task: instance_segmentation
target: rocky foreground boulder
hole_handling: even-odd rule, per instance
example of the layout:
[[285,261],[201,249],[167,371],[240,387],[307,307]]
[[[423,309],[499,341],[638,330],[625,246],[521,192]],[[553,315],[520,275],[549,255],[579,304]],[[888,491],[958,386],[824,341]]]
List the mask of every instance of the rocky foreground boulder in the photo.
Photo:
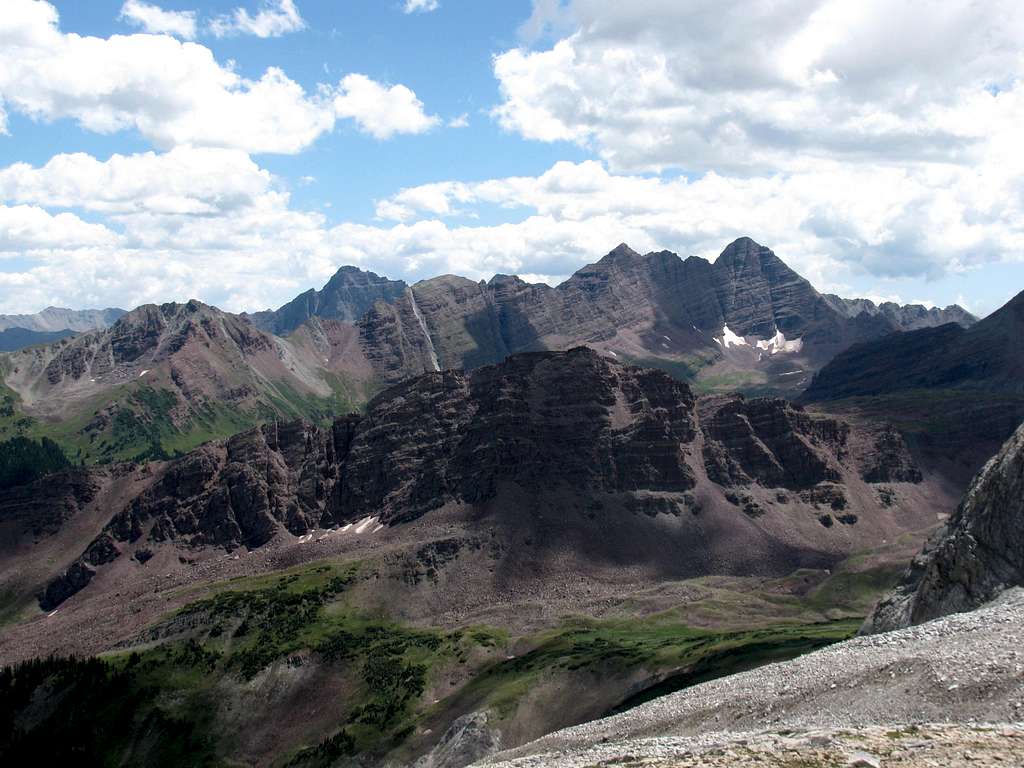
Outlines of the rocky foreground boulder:
[[1020,426],[996,456],[990,460],[972,483],[956,512],[913,562],[905,577],[892,594],[880,603],[862,631],[866,633],[887,631],[920,623],[945,615],[975,609],[1009,587],[1024,584],[1024,425]]

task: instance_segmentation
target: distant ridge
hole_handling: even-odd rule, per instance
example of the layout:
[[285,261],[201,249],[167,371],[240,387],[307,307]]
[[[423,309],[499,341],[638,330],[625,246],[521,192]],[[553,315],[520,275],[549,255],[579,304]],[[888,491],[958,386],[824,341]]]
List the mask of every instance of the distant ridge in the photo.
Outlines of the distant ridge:
[[313,316],[355,324],[366,358],[387,384],[436,368],[470,369],[499,362],[516,352],[563,349],[583,344],[623,360],[661,367],[686,379],[700,379],[708,389],[778,392],[802,391],[815,370],[851,344],[902,330],[956,321],[968,326],[975,319],[959,306],[934,311],[915,305],[904,307],[822,295],[773,252],[746,236],[728,245],[715,262],[692,256],[684,259],[666,250],[642,255],[623,243],[594,263],[584,266],[558,287],[527,283],[516,276],[499,275],[479,283],[454,275],[442,275],[409,285],[349,266],[342,267],[320,291],[309,290],[276,311],[261,312],[248,316],[258,327],[279,334],[292,333]]
[[113,324],[119,318],[126,314],[126,310],[115,308],[76,310],[51,306],[35,314],[22,314],[0,315],[0,331],[10,328],[18,328],[42,332],[54,332],[66,330],[81,332],[106,328]]
[[949,323],[955,323],[966,328],[977,322],[978,318],[955,303],[944,308],[933,307],[929,308],[919,304],[900,305],[894,302],[884,302],[877,304],[867,299],[848,299],[832,294],[823,294],[825,298],[834,309],[852,318],[863,313],[872,316],[882,315],[889,319],[899,330],[914,330],[942,325]]
[[1024,393],[1024,295],[1022,291],[1000,309],[966,329],[955,323],[890,335],[851,347],[826,365],[815,377],[805,395],[805,400],[814,401],[883,394],[921,388],[957,388]]

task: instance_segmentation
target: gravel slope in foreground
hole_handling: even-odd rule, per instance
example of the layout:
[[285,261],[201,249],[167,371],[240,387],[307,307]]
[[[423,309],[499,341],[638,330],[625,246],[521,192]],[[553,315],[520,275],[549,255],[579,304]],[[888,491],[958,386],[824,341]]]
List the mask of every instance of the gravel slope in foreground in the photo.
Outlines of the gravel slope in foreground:
[[[965,724],[1006,723],[1024,720],[1024,589],[1012,589],[984,608],[886,634],[856,638],[790,661],[715,680],[653,701],[619,715],[562,730],[519,748],[489,758],[479,765],[512,767],[541,766],[592,766],[612,761],[619,765],[788,765],[782,753],[800,739],[820,738],[823,750],[830,742],[852,761],[854,752],[842,746],[842,739],[871,746],[883,736],[896,747],[905,731],[913,743],[911,724],[954,722],[961,725],[931,726],[935,744],[946,744],[951,752],[886,765],[958,764],[972,742],[977,756],[1006,753],[1012,766],[1024,753],[1019,727],[997,726],[988,731]],[[739,754],[744,750],[762,749],[775,744],[755,760]],[[715,763],[718,757],[729,757],[733,762]],[[821,765],[833,764],[823,755]]]

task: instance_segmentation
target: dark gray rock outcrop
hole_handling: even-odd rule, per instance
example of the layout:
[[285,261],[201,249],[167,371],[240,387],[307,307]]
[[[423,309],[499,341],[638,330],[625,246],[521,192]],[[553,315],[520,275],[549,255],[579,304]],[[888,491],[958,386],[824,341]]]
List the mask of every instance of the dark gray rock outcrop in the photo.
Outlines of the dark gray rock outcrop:
[[973,609],[988,601],[1008,587],[1024,585],[1024,465],[1024,425],[1022,425],[973,482],[956,512],[915,560],[897,588],[879,604],[862,631],[866,633],[887,631],[916,624],[949,614]]
[[835,459],[846,454],[850,427],[834,419],[812,415],[780,398],[762,398],[747,400],[741,397],[708,398],[701,406],[701,422],[705,434],[704,461],[709,478],[720,485],[727,486],[756,482],[762,485],[796,490],[810,488],[819,484],[840,481],[840,471]]

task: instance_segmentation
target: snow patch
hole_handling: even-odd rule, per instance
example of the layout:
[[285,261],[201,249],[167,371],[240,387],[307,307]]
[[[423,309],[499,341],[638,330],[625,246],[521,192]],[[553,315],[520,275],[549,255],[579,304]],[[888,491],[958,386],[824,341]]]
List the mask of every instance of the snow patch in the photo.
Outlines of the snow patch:
[[[774,336],[769,339],[757,339],[755,336],[753,345],[745,338],[734,333],[726,323],[720,334],[721,338],[715,337],[716,343],[725,348],[745,346],[753,348],[771,355],[782,353],[796,353],[802,350],[802,339],[787,339],[781,330],[776,329]],[[759,361],[761,356],[759,352]]]
[[145,369],[140,372],[139,375],[140,378],[150,372],[149,369]]
[[737,335],[725,324],[720,335],[721,335],[721,339],[715,337],[715,341],[725,348],[728,348],[732,346],[750,346],[743,337]]
[[355,530],[355,534],[361,534],[371,525],[377,523],[377,517],[367,517],[362,520],[358,525]]
[[765,340],[760,340],[756,342],[757,348],[766,351],[770,356],[779,353],[796,353],[802,350],[802,339],[797,339],[787,340],[784,334],[777,328],[776,333],[771,339]]
[[435,371],[440,371],[439,359],[436,352],[432,339],[424,319],[418,307],[413,291],[410,287],[407,291],[410,301],[411,308],[425,338],[431,362]]

